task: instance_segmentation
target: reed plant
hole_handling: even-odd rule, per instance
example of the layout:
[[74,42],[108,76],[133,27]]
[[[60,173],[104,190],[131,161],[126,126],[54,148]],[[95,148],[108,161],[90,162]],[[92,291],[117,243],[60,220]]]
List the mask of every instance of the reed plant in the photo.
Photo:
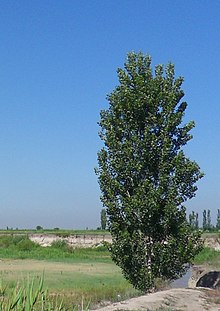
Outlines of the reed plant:
[[34,278],[26,280],[26,282],[22,284],[17,283],[17,284],[13,290],[7,290],[7,287],[1,287],[0,311],[8,311],[12,310],[19,311],[50,311],[54,310],[55,311],[65,311],[68,309],[63,305],[62,300],[59,304],[57,299],[51,299],[48,293],[48,290],[43,288],[43,276],[37,282]]

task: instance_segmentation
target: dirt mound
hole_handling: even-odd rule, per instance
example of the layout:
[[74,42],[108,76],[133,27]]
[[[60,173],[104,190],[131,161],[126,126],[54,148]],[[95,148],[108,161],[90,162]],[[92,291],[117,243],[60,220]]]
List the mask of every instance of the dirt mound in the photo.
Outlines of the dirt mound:
[[205,310],[214,311],[220,311],[220,305],[215,304],[209,301],[209,297],[205,291],[200,289],[171,289],[146,295],[134,298],[107,306],[99,309],[97,311],[131,310],[156,310],[161,307],[167,308],[167,310],[190,311],[201,311]]

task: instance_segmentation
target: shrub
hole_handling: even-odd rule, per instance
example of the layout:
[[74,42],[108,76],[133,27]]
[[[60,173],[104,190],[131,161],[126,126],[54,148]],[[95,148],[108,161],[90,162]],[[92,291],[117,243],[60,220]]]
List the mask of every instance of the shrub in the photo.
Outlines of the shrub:
[[51,247],[58,249],[67,250],[69,247],[67,241],[63,240],[59,240],[52,242]]
[[36,230],[39,230],[37,231],[42,230],[43,230],[43,227],[39,225],[37,227],[36,225]]
[[38,247],[39,246],[30,240],[31,239],[26,238],[21,240],[17,243],[17,246],[18,250],[23,251],[30,251],[34,248]]
[[4,236],[0,236],[0,247],[4,248],[8,247],[12,244],[13,238],[13,236],[11,235],[2,235]]
[[24,240],[28,239],[26,235],[14,235],[12,239],[12,244],[16,246],[18,243]]

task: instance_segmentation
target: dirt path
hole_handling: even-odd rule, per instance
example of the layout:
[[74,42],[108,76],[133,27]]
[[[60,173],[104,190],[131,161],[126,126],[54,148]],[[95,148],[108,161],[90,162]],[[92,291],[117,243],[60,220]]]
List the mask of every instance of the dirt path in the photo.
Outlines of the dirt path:
[[156,310],[161,307],[166,308],[163,310],[188,311],[220,311],[220,304],[217,304],[210,301],[207,292],[201,289],[171,289],[146,295],[139,297],[134,298],[121,302],[117,303],[98,309],[98,311],[103,311],[126,310]]

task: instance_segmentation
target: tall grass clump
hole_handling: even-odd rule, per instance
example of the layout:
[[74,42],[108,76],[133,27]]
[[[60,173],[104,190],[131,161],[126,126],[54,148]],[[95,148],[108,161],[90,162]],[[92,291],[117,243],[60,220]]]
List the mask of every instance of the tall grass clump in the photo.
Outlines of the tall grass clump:
[[[79,310],[82,311],[86,311],[89,309],[90,305],[93,306],[94,302],[93,302],[87,298],[90,298],[83,295],[82,294],[80,299],[74,296],[65,296],[65,293],[61,294],[50,294],[49,290],[44,288],[44,278],[42,277],[38,278],[29,278],[21,283],[17,283],[14,288],[0,287],[0,311],[8,311],[12,310],[17,311],[69,311],[75,311]],[[96,299],[96,303],[98,302]],[[94,289],[93,292],[94,295]],[[117,299],[114,300],[117,301]]]
[[51,310],[58,311],[63,311],[70,310],[65,307],[62,302],[58,303],[58,300],[50,297],[47,290],[43,288],[43,276],[37,283],[35,278],[29,279],[23,285],[17,284],[13,291],[7,291],[7,288],[1,288],[0,311],[7,311],[11,310],[20,311],[35,311],[33,310],[40,311],[53,311]]

